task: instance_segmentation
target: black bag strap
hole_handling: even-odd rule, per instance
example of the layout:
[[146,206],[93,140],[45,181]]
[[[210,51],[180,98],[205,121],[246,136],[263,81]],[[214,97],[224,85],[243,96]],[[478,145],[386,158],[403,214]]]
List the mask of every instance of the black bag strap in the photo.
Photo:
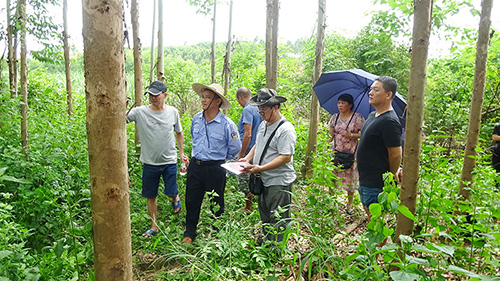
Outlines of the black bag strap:
[[[352,113],[354,114],[352,114],[346,127],[346,130],[350,129],[349,128],[349,126],[355,114],[355,112]],[[338,120],[340,115],[340,112],[339,112],[336,117],[334,127],[334,133],[335,135],[335,130],[337,123]],[[335,146],[336,148],[335,136],[333,137],[334,145],[334,149],[336,152]],[[355,154],[357,149],[358,143],[357,141],[355,149],[353,154]]]
[[285,123],[286,120],[282,120],[278,125],[274,131],[273,131],[268,140],[264,148],[259,161],[258,165],[260,165],[267,150],[271,141],[279,127],[284,123]]

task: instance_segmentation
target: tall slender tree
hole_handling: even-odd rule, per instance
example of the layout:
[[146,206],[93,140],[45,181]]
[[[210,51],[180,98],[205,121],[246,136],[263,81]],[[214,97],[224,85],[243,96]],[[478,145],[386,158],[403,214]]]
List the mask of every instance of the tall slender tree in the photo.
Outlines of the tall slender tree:
[[226,96],[228,93],[229,86],[230,82],[231,71],[230,62],[231,64],[232,40],[232,18],[233,4],[233,0],[230,1],[229,22],[228,39],[226,47],[226,53],[224,61],[224,67],[223,71],[224,75],[224,92]]
[[[318,99],[315,92],[311,88],[311,112],[309,126],[309,136],[306,151],[304,165],[302,169],[302,177],[311,177],[311,167],[313,160],[313,155],[317,150],[317,139],[319,119],[320,118],[319,113],[320,108]],[[316,83],[322,73],[324,45],[326,24],[325,22],[326,0],[318,0],[318,19],[316,43],[314,66],[314,71],[312,79],[313,85]]]
[[476,52],[475,71],[474,76],[473,89],[469,122],[468,132],[460,184],[459,197],[463,200],[469,200],[471,184],[473,181],[472,172],[476,163],[476,149],[479,139],[481,116],[481,111],[483,104],[484,93],[485,89],[486,71],[489,43],[489,35],[491,23],[491,18],[492,0],[482,0],[482,9],[480,19]]
[[[139,33],[139,11],[138,0],[132,0],[131,7],[131,17],[133,33],[134,57],[134,106],[142,106],[143,92],[142,67],[141,44]],[[136,152],[139,153],[140,152],[139,137],[138,132],[139,131],[135,130],[135,136]]]
[[[7,60],[9,72],[9,86],[11,98],[17,98],[17,82],[18,84],[17,77],[18,79],[17,72],[18,68],[17,65],[17,32],[14,32],[14,20],[11,16],[11,4],[10,0],[6,0],[6,5],[7,27],[7,36],[8,58]],[[16,9],[16,15],[14,18],[18,19],[18,14],[20,3],[21,2],[17,2]]]
[[163,18],[163,0],[158,0],[158,39],[157,60],[157,80],[158,80],[163,82],[165,78],[164,73],[164,48],[163,35],[164,31]]
[[272,78],[273,50],[273,4],[274,0],[266,0],[266,87],[271,88],[273,84]]
[[73,115],[72,92],[71,71],[70,56],[69,52],[68,35],[68,26],[67,21],[68,5],[67,0],[63,0],[63,45],[64,51],[65,69],[66,81],[67,103],[67,109],[68,115]]
[[272,11],[273,13],[272,18],[273,16],[272,25],[272,54],[271,61],[272,59],[271,68],[271,81],[270,88],[277,89],[278,66],[278,38],[279,16],[280,4],[280,0],[273,0],[273,7]]
[[20,22],[20,40],[21,44],[20,49],[20,89],[22,98],[21,109],[21,133],[22,149],[27,158],[27,151],[29,147],[28,119],[28,98],[27,83],[28,85],[27,76],[27,50],[26,37],[27,33],[26,24],[27,19],[26,14],[26,0],[19,0],[18,4],[20,8],[19,18]]
[[133,280],[130,222],[130,210],[129,199],[125,113],[126,82],[124,70],[124,42],[122,17],[123,5],[122,0],[83,0],[83,19],[84,67],[86,100],[87,108],[87,131],[93,228],[94,254],[95,259],[94,270],[96,280]]
[[153,0],[153,14],[152,12],[153,18],[152,32],[151,39],[151,43],[150,62],[150,71],[149,82],[151,83],[153,82],[154,64],[154,41],[155,37],[156,17],[156,6],[157,0]]
[[212,21],[213,25],[212,34],[211,56],[211,83],[215,83],[216,82],[215,73],[215,63],[216,65],[215,56],[215,45],[216,25],[216,15],[217,1],[215,0],[213,4],[213,14]]
[[[416,205],[417,187],[419,176],[420,157],[424,102],[426,83],[427,62],[429,41],[431,30],[433,0],[420,0],[414,2],[414,19],[410,74],[408,93],[408,105],[406,111],[406,119],[405,142],[403,158],[404,168],[404,175],[400,193],[401,205],[406,206],[409,211],[414,215]],[[413,220],[399,212],[398,215],[395,239],[395,243],[400,243],[399,234],[411,235],[413,231]]]

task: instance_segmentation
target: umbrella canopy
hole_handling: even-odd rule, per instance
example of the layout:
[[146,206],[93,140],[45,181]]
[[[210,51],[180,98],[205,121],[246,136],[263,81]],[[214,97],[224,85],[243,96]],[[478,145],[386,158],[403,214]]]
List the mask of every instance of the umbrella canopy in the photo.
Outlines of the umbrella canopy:
[[[375,111],[375,108],[369,104],[369,99],[368,94],[370,91],[370,87],[378,76],[372,74],[359,69],[351,69],[353,70],[327,72],[322,74],[316,83],[313,88],[322,107],[332,114],[339,113],[337,105],[339,95],[346,93],[351,94],[354,99],[353,111],[360,113],[365,118],[367,118],[370,112]],[[399,118],[401,124],[404,129],[405,126],[405,111],[407,103],[401,95],[396,93],[392,102],[392,106]]]

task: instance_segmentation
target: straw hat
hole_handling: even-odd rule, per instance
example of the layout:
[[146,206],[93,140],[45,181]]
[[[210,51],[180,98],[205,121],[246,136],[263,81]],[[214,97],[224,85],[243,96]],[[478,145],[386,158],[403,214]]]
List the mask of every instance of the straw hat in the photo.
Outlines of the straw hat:
[[224,92],[223,88],[219,85],[215,83],[212,84],[208,86],[200,83],[193,83],[192,85],[192,89],[201,97],[202,93],[207,89],[213,92],[221,98],[222,102],[221,109],[228,109],[232,106],[231,105],[227,98],[224,96]]

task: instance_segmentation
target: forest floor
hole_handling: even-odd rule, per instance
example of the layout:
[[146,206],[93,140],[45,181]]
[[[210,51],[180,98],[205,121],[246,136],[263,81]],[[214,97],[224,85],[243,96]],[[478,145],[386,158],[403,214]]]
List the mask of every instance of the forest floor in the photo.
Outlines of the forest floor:
[[[358,245],[357,241],[353,239],[356,235],[362,235],[367,229],[368,219],[361,204],[355,206],[353,215],[346,214],[345,202],[345,196],[338,196],[339,207],[337,215],[343,217],[344,223],[338,225],[334,232],[338,233],[329,239],[335,246],[335,250],[338,256],[346,257],[355,253]],[[186,265],[179,261],[166,261],[162,255],[154,253],[137,252],[134,258],[135,261],[134,266],[135,280],[144,281],[165,280],[158,275],[163,274],[174,275],[179,272],[186,272]],[[314,236],[304,224],[300,224],[298,235],[291,235],[286,247],[293,253],[299,253],[303,258],[314,249],[314,243],[311,243],[310,238]],[[300,263],[292,265],[285,265],[284,262],[280,267],[289,266],[289,274],[279,276],[279,281],[286,281],[305,280],[309,281],[326,280],[336,280],[339,278],[331,277],[324,273],[315,273],[307,280],[308,272],[307,273],[308,263],[301,268]],[[294,207],[295,211],[306,208],[308,204],[305,200],[308,198],[305,189],[297,188],[295,192],[297,196],[294,198],[305,198],[299,202],[294,202]],[[447,281],[464,280],[462,276],[448,271],[442,275]],[[262,235],[261,226],[257,225],[253,229],[253,238],[256,242]],[[377,259],[381,268],[385,268],[388,263],[384,263],[383,256],[379,256]],[[282,260],[293,260],[293,257],[282,256]],[[340,270],[332,268],[329,272],[337,272]],[[392,244],[390,236],[386,244]],[[259,280],[250,276],[248,280]],[[498,274],[500,277],[500,268],[497,268]],[[497,254],[497,259],[500,259],[500,253]],[[224,280],[214,277],[214,280]]]
[[[352,239],[346,239],[362,233],[366,230],[368,221],[365,213],[361,205],[355,206],[354,213],[350,215],[346,213],[345,202],[345,198],[337,198],[343,204],[338,211],[344,218],[346,227],[336,235],[332,239],[339,251],[343,251],[343,255],[348,255],[354,253],[356,245],[352,245]],[[173,263],[162,260],[162,256],[158,254],[138,252],[134,258],[136,262],[134,271],[139,281],[149,281],[156,280],[159,273],[166,273],[174,274],[186,266],[181,263]],[[301,225],[299,231],[299,236],[291,235],[286,247],[292,252],[301,254],[304,256],[313,249],[311,244],[307,237],[311,237],[311,233],[305,226]],[[280,276],[279,280],[284,281],[301,280],[305,280],[300,272],[299,266],[291,270],[292,273],[287,276]],[[256,242],[262,235],[262,231],[260,225],[253,228],[253,238]],[[309,281],[322,280],[326,277],[320,273],[312,277]],[[295,204],[300,204],[300,208],[296,205],[292,208],[297,209],[306,208],[307,202],[300,200],[303,202],[295,202]],[[307,194],[297,194],[296,198],[307,198]],[[303,189],[296,189],[300,192],[307,192]],[[349,248],[351,252],[342,250]],[[283,259],[287,259],[286,255]]]

